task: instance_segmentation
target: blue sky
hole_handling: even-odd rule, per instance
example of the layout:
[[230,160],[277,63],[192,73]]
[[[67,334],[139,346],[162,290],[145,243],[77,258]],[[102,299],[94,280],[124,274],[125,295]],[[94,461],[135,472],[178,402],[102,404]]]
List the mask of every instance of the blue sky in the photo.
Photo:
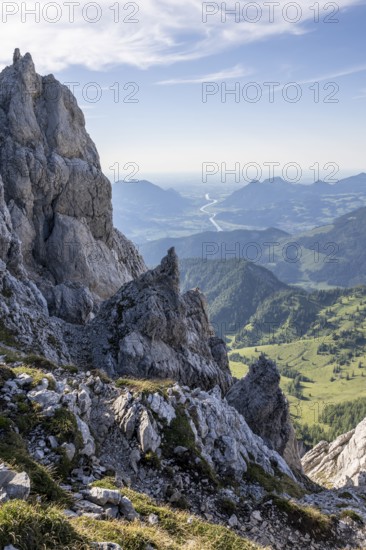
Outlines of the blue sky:
[[[323,10],[325,3],[319,3],[319,23],[313,22],[314,14],[308,7],[314,3],[301,1],[302,15],[297,23],[286,22],[280,12],[286,1],[275,7],[273,23],[268,22],[268,9],[263,7],[262,17],[257,23],[235,22],[231,16],[223,24],[218,13],[207,17],[207,23],[202,23],[202,2],[195,0],[143,0],[135,16],[139,23],[113,23],[112,2],[100,2],[101,17],[98,23],[86,22],[80,14],[83,4],[76,8],[74,24],[67,21],[65,7],[60,3],[62,18],[56,23],[46,21],[42,14],[37,24],[27,13],[23,24],[20,13],[8,15],[5,22],[3,12],[1,62],[8,65],[14,46],[31,52],[38,71],[42,73],[53,72],[61,82],[80,82],[75,88],[77,98],[85,113],[88,129],[98,147],[105,172],[110,175],[112,165],[119,164],[121,178],[129,172],[122,169],[127,162],[139,165],[138,177],[153,177],[164,172],[171,174],[200,173],[204,161],[231,169],[238,162],[241,169],[252,163],[261,167],[263,178],[268,174],[264,163],[277,162],[276,175],[281,175],[287,163],[295,163],[302,168],[304,180],[313,177],[309,167],[317,163],[321,178],[331,171],[323,168],[328,163],[338,163],[339,176],[366,170],[365,151],[366,61],[365,2],[344,1],[339,4],[338,23],[324,23],[323,18],[331,15],[331,9]],[[232,95],[223,103],[219,92],[202,102],[202,82],[214,82],[217,90],[237,86],[246,98],[256,90],[263,94],[257,103],[246,101],[242,95],[237,103]],[[301,90],[302,98],[294,104],[282,98],[282,88],[292,81],[298,85],[287,90],[290,95]],[[271,103],[266,82],[279,82]],[[138,87],[134,103],[123,102],[123,98]],[[90,82],[95,82],[102,96],[98,102],[92,102],[96,88]],[[120,2],[120,18],[134,10],[134,6],[124,9]],[[120,89],[119,101],[114,102],[117,85],[110,89],[116,82]],[[319,102],[313,101],[316,88],[319,92]],[[123,86],[130,82],[137,83],[124,91]],[[337,102],[324,102],[327,96]],[[55,17],[50,10],[48,18]]]

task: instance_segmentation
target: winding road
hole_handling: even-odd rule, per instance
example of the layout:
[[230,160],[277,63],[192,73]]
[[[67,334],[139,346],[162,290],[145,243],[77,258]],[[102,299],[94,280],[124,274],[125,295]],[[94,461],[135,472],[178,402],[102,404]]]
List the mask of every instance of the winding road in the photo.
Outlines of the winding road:
[[214,226],[218,232],[223,231],[223,230],[215,220],[216,213],[212,214],[206,210],[206,209],[215,204],[218,202],[216,199],[210,199],[209,194],[210,193],[206,193],[205,198],[206,200],[210,201],[209,203],[200,208],[200,211],[210,216],[210,221]]

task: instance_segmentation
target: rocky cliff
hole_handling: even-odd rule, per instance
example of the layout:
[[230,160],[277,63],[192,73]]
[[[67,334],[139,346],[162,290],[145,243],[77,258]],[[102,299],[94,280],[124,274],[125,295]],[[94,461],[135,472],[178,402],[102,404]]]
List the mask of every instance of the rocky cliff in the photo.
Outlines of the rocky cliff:
[[0,255],[2,261],[0,272],[0,325],[3,341],[9,345],[21,344],[22,348],[61,362],[71,362],[81,366],[90,364],[104,369],[111,375],[121,374],[148,377],[170,377],[183,383],[208,389],[218,384],[226,391],[232,382],[225,347],[222,341],[214,337],[207,315],[204,297],[197,291],[180,295],[178,263],[174,251],[170,251],[159,267],[147,273],[143,261],[132,244],[112,226],[111,185],[101,171],[97,150],[86,131],[84,117],[69,89],[59,83],[53,76],[41,77],[36,73],[31,56],[27,54],[23,57],[16,50],[13,64],[0,74]]
[[16,50],[12,65],[4,69],[0,75],[0,171],[5,187],[5,199],[10,215],[13,229],[19,240],[25,267],[29,276],[39,287],[46,298],[51,313],[72,322],[84,321],[93,310],[94,303],[111,296],[126,282],[141,274],[145,269],[144,262],[130,242],[112,226],[111,184],[102,173],[96,147],[86,131],[84,116],[71,92],[51,75],[43,77],[37,74],[30,53],[23,56]]
[[333,487],[338,488],[346,486],[349,487],[357,486],[366,487],[366,418],[358,424],[356,428],[346,433],[341,435],[331,443],[322,441],[306,454],[304,456],[302,460],[304,471],[309,477],[318,483],[327,487]]

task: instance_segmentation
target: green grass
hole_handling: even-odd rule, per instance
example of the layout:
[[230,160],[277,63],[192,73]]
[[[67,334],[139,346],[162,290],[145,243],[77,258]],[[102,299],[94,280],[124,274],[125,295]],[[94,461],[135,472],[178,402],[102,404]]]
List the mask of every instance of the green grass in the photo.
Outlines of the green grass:
[[[314,382],[302,382],[304,400],[288,395],[287,389],[291,379],[281,376],[281,386],[288,398],[293,417],[301,423],[310,425],[319,424],[320,416],[327,404],[336,404],[352,400],[359,397],[366,397],[366,377],[361,376],[361,370],[357,366],[358,360],[363,360],[366,366],[366,354],[358,358],[348,366],[344,368],[344,376],[349,373],[350,379],[343,378],[330,382],[333,372],[334,362],[330,362],[330,358],[322,355],[317,355],[318,339],[302,340],[288,344],[265,346],[257,346],[258,352],[264,352],[267,356],[276,361],[280,368],[289,365]],[[242,365],[230,361],[230,367],[233,375],[239,378],[246,375],[249,369],[248,364]],[[260,354],[255,352],[255,347],[250,348],[242,348],[237,351],[247,358],[258,358]],[[329,429],[324,423],[323,428]],[[351,377],[354,370],[355,376]]]
[[59,510],[53,507],[45,507],[35,504],[31,504],[21,501],[10,501],[0,507],[0,548],[12,544],[20,550],[39,550],[43,549],[52,550],[86,550],[91,547],[85,543],[89,540],[77,532],[71,524]]
[[5,357],[4,360],[5,363],[14,363],[14,362],[23,360],[24,356],[21,352],[17,352],[13,350],[6,347],[0,345],[0,355]]
[[216,486],[219,482],[214,472],[207,462],[202,456],[196,444],[194,433],[183,405],[179,405],[175,408],[176,416],[169,425],[164,426],[163,432],[164,436],[162,446],[163,455],[167,458],[174,456],[174,451],[175,447],[180,446],[187,448],[186,452],[180,455],[175,456],[176,463],[186,470],[190,470],[201,477],[208,477]]
[[26,471],[31,480],[31,492],[33,495],[40,496],[43,501],[57,503],[64,505],[70,504],[70,499],[67,493],[59,487],[58,483],[54,479],[54,475],[50,470],[34,461],[28,454],[24,448],[9,444],[4,443],[0,443],[0,458],[11,467],[18,471]]
[[[301,399],[288,394],[288,387],[292,379],[281,376],[281,386],[288,398],[293,418],[302,425],[307,424],[311,426],[319,424],[325,431],[329,431],[329,426],[319,421],[326,404],[335,405],[361,397],[366,397],[366,342],[356,347],[350,345],[343,348],[337,354],[327,353],[318,353],[318,348],[323,344],[333,344],[339,342],[343,331],[353,331],[356,318],[359,332],[366,335],[366,309],[363,294],[356,290],[348,296],[339,298],[334,305],[322,309],[317,319],[322,318],[326,314],[330,329],[321,329],[315,324],[312,332],[316,337],[308,334],[301,338],[289,343],[260,345],[249,347],[236,347],[232,350],[241,355],[243,363],[230,361],[230,367],[233,375],[239,378],[246,375],[249,369],[249,362],[259,357],[260,353],[264,353],[278,364],[280,371],[289,368],[297,371],[312,381],[301,382],[303,398]],[[333,374],[334,367],[339,366],[340,355],[349,353],[354,354],[346,364],[341,365],[341,374]],[[363,368],[358,368],[361,361]],[[332,338],[336,334],[336,341]]]
[[[141,519],[146,519],[150,513],[158,515],[159,521],[157,526],[147,526],[137,522],[130,524],[121,521],[95,522],[83,518],[72,520],[77,530],[90,536],[95,540],[108,540],[119,543],[126,550],[144,550],[148,542],[160,550],[177,550],[186,548],[189,541],[190,548],[200,550],[254,550],[260,548],[245,539],[241,538],[225,527],[207,523],[185,512],[175,510],[167,506],[159,505],[146,495],[124,487],[120,492],[130,499],[137,512],[141,515]],[[107,478],[92,485],[111,489],[117,489],[112,478]],[[188,518],[192,519],[188,523]]]
[[278,470],[275,472],[275,476],[272,476],[263,470],[259,465],[253,463],[249,463],[247,471],[244,475],[244,479],[250,482],[259,483],[264,489],[270,493],[287,494],[295,498],[301,498],[305,493],[304,489],[290,478]]
[[[90,548],[90,541],[108,541],[120,544],[124,550],[144,550],[149,543],[159,550],[184,550],[189,542],[191,550],[259,550],[260,547],[240,537],[225,527],[207,523],[185,513],[174,510],[166,506],[159,506],[147,496],[125,488],[122,493],[132,500],[133,505],[145,520],[151,512],[159,517],[158,525],[151,526],[140,521],[131,522],[107,520],[103,521],[82,517],[69,520],[54,506],[47,507],[37,504],[20,501],[10,501],[0,507],[0,547],[12,544],[21,550],[86,550]],[[115,488],[108,479],[103,482],[98,482],[98,486]]]
[[289,524],[304,534],[309,534],[317,540],[328,539],[332,536],[332,531],[334,524],[334,518],[324,514],[315,508],[299,505],[291,501],[280,498],[276,496],[269,497],[280,511],[286,514]]
[[343,510],[340,514],[340,518],[343,519],[349,518],[353,521],[359,524],[363,524],[364,522],[361,516],[354,511],[353,510],[345,509],[347,510]]
[[0,342],[6,346],[16,346],[17,344],[15,335],[9,328],[5,326],[4,322],[1,318],[0,321]]
[[32,459],[28,453],[26,446],[21,436],[10,429],[9,424],[2,429],[0,444],[0,460],[7,464],[16,471],[20,472],[24,471],[29,475],[31,482],[31,495],[41,498],[42,502],[55,503],[65,506],[69,505],[71,501],[69,495],[64,490],[60,488],[55,478],[54,472]]
[[173,381],[169,379],[146,379],[124,378],[119,378],[116,382],[116,386],[120,388],[124,388],[125,387],[134,391],[145,394],[154,393],[156,392],[164,396],[168,388],[174,385]]
[[42,369],[47,371],[51,371],[57,369],[57,365],[44,357],[35,355],[28,355],[23,358],[23,362],[27,365],[34,367],[36,369]]
[[8,367],[0,365],[0,388],[2,388],[4,386],[5,382],[9,380],[14,379],[15,375],[13,371],[13,370]]
[[24,373],[32,377],[34,379],[29,387],[34,388],[40,384],[45,377],[49,383],[48,390],[55,390],[55,382],[53,378],[48,374],[44,372],[38,368],[25,365],[24,366],[20,366],[12,369],[15,375],[18,376]]
[[52,417],[44,421],[44,427],[50,434],[55,436],[60,443],[74,443],[76,446],[81,448],[83,444],[82,436],[78,428],[75,416],[69,409],[63,407],[56,410]]

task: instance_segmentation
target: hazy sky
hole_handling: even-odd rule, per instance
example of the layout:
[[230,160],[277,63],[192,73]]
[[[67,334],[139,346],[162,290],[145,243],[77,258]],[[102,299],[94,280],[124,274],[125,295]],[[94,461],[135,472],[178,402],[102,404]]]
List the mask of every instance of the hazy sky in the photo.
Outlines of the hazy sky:
[[[0,60],[2,65],[9,64],[15,46],[32,54],[37,70],[43,74],[51,72],[62,82],[73,82],[76,96],[85,113],[88,129],[98,147],[105,172],[109,174],[119,165],[121,178],[132,171],[135,164],[139,166],[138,177],[164,172],[201,172],[202,162],[211,163],[211,171],[225,163],[227,168],[247,169],[249,163],[261,166],[265,178],[269,169],[263,163],[279,163],[275,175],[281,175],[288,162],[300,165],[307,177],[318,170],[321,178],[332,173],[332,163],[338,163],[341,174],[365,170],[366,42],[366,2],[343,0],[339,2],[226,2],[226,9],[241,8],[236,14],[220,13],[220,3],[191,0],[145,0],[138,2],[40,2],[39,14],[26,13],[20,2],[2,2],[2,11]],[[289,166],[289,177],[296,177],[295,170]],[[133,163],[129,169],[123,170],[126,163]],[[247,173],[255,177],[255,167]],[[36,3],[26,2],[28,10]],[[237,90],[225,97],[225,91]]]

